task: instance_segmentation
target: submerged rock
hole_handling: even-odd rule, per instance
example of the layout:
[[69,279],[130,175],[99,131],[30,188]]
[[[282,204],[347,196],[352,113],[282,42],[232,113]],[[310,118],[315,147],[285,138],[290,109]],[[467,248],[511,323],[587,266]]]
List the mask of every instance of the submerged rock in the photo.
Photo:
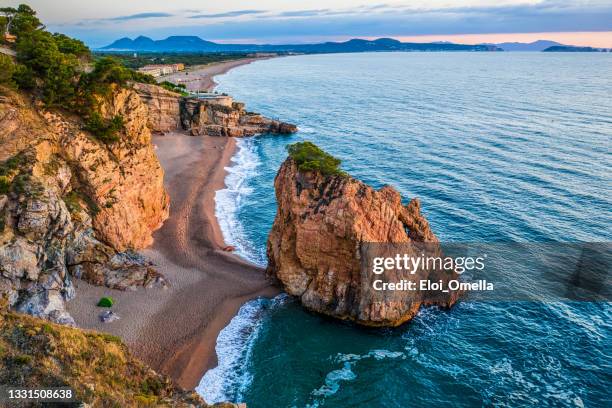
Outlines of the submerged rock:
[[[278,210],[267,244],[268,265],[267,274],[280,282],[285,291],[299,298],[304,306],[313,311],[369,326],[395,326],[412,319],[422,304],[435,304],[448,307],[456,301],[456,293],[428,298],[420,292],[397,291],[381,293],[372,288],[372,273],[363,267],[362,262],[368,246],[377,243],[402,245],[405,251],[413,243],[429,243],[435,253],[440,254],[438,240],[420,210],[419,200],[413,198],[408,205],[403,205],[401,195],[392,187],[386,186],[377,191],[360,181],[340,172],[326,175],[320,170],[300,170],[295,160],[289,157],[282,165],[275,179],[275,186]],[[420,278],[448,279],[457,275],[435,276],[426,271]],[[400,277],[393,275],[385,277],[392,282]],[[314,165],[310,161],[305,167]]]

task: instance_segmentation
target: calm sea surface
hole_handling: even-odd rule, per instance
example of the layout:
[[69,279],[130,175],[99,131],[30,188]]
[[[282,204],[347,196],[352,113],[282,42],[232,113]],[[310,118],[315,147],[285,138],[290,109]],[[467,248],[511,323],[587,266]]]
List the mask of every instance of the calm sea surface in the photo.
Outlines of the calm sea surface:
[[[228,188],[217,194],[217,213],[227,241],[237,246],[240,255],[265,266],[265,242],[276,212],[273,177],[286,155],[286,144],[309,139],[343,160],[343,169],[375,187],[391,183],[407,198],[420,197],[424,212],[441,241],[466,242],[612,241],[612,54],[480,53],[377,53],[289,57],[263,61],[236,69],[219,78],[219,91],[228,92],[252,110],[298,124],[301,132],[291,136],[263,136],[239,141],[240,147],[227,180]],[[528,406],[606,407],[612,405],[612,308],[610,303],[463,302],[450,311],[424,309],[414,321],[396,330],[365,330],[307,313],[285,295],[272,300],[257,300],[246,304],[217,340],[219,367],[206,373],[198,389],[209,402],[228,400],[248,402],[250,408],[277,407],[325,407]]]

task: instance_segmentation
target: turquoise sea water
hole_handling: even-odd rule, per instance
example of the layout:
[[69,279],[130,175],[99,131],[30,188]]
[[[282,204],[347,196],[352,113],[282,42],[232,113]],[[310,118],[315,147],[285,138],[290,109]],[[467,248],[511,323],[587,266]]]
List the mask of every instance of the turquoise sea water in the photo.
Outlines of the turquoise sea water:
[[[612,237],[612,80],[612,55],[605,54],[481,53],[379,53],[288,57],[264,61],[236,69],[219,78],[219,90],[230,93],[252,110],[298,124],[301,132],[291,136],[262,136],[241,141],[227,180],[228,188],[217,194],[217,213],[227,241],[237,246],[240,254],[254,262],[265,265],[265,242],[275,214],[274,175],[286,156],[285,145],[300,140],[311,140],[342,160],[344,170],[376,187],[391,183],[407,198],[420,197],[424,212],[441,241],[478,242],[610,241]],[[612,385],[612,308],[609,303],[462,302],[450,311],[427,308],[412,322],[395,330],[365,330],[305,312],[292,299],[282,295],[273,300],[257,300],[246,304],[217,340],[219,366],[206,374],[198,388],[208,401],[246,401],[250,407],[322,407],[531,406],[603,407],[612,405],[609,389]]]

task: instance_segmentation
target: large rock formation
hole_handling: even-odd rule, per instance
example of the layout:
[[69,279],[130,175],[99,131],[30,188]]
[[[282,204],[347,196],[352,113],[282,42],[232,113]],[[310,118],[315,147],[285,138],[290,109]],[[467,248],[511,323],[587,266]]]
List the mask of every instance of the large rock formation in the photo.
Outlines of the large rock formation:
[[[372,288],[373,279],[378,279],[364,263],[372,249],[399,250],[418,256],[416,243],[429,243],[428,254],[441,255],[437,239],[425,218],[421,215],[419,201],[413,198],[408,205],[403,205],[400,194],[389,185],[377,191],[363,183],[345,174],[325,175],[319,170],[299,171],[296,161],[289,157],[281,167],[275,179],[275,185],[278,210],[268,241],[268,275],[279,281],[287,293],[298,297],[306,309],[369,326],[396,326],[411,319],[422,304],[436,304],[449,307],[456,300],[456,294],[429,297],[422,292],[387,291],[379,293]],[[397,282],[403,279],[447,279],[457,277],[453,272],[449,274],[438,271],[422,271],[414,276],[402,276],[391,270],[380,277],[387,282]]]
[[147,84],[137,83],[133,86],[148,109],[148,125],[151,131],[158,133],[165,133],[175,131],[182,129],[180,117],[180,103],[181,95],[177,93],[169,91],[159,86]]
[[81,277],[94,283],[122,289],[138,286],[164,285],[165,281],[140,257],[129,251],[150,245],[153,233],[168,215],[169,200],[163,186],[163,172],[154,153],[147,121],[147,109],[134,90],[115,88],[111,96],[103,101],[101,110],[104,117],[123,116],[125,126],[118,141],[110,144],[102,142],[83,130],[80,119],[66,114],[46,111],[29,101],[26,96],[4,89],[0,104],[0,150],[3,160],[0,164],[0,294],[8,295],[10,306],[20,311],[61,323],[74,324],[64,307],[64,302],[75,295],[71,277]]
[[247,112],[243,104],[229,100],[229,104],[224,100],[203,100],[192,98],[184,98],[181,104],[181,119],[184,129],[189,131],[193,135],[227,136],[232,137],[242,137],[265,133],[289,134],[297,131],[297,126],[267,118],[255,113]]
[[211,94],[200,99],[191,97],[183,97],[179,94],[168,91],[158,86],[138,83],[133,85],[147,109],[148,115],[148,128],[157,133],[164,133],[181,130],[187,131],[190,135],[199,136],[203,135],[212,136],[242,137],[265,133],[284,134],[296,132],[298,127],[291,124],[267,118],[261,115],[246,111],[243,103],[235,102],[230,96],[219,94]]

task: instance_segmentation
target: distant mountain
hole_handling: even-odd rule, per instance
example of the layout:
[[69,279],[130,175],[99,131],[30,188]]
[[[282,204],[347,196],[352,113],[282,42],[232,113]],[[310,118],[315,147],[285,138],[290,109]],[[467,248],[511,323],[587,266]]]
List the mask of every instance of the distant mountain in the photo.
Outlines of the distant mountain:
[[589,47],[569,46],[552,46],[543,50],[543,52],[611,52],[610,49],[600,48]]
[[508,42],[493,44],[486,44],[489,45],[493,45],[498,47],[505,51],[534,51],[536,52],[541,51],[552,46],[562,46],[564,45],[553,41],[545,40],[539,40],[530,43]]
[[153,40],[147,37],[140,36],[133,40],[129,38],[122,38],[100,49],[104,51],[170,52],[273,52],[296,53],[329,53],[352,52],[383,51],[501,51],[498,47],[491,45],[468,45],[448,43],[405,43],[389,38],[382,38],[375,40],[352,39],[345,42],[330,42],[315,44],[264,45],[250,44],[221,44],[203,40],[196,36],[172,36],[162,40]]

